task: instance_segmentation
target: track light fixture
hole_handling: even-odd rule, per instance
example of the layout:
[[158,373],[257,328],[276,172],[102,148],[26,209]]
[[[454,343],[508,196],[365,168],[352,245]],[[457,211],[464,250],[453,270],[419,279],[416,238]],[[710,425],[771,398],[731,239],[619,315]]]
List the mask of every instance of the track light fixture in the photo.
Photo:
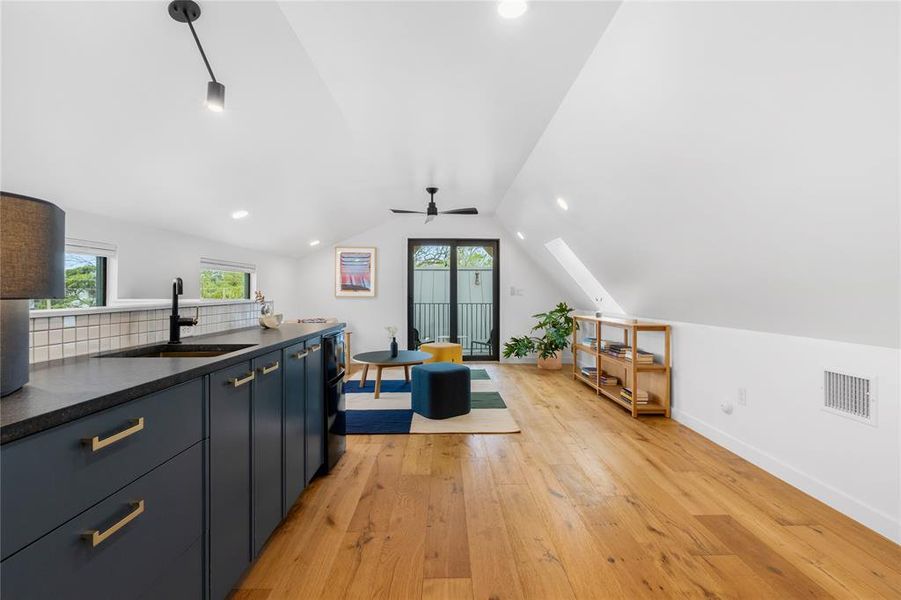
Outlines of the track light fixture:
[[201,10],[198,4],[192,0],[173,0],[168,6],[168,14],[175,20],[182,23],[187,23],[212,81],[208,82],[207,93],[207,107],[214,112],[220,112],[224,110],[225,86],[217,81],[192,23],[200,17]]

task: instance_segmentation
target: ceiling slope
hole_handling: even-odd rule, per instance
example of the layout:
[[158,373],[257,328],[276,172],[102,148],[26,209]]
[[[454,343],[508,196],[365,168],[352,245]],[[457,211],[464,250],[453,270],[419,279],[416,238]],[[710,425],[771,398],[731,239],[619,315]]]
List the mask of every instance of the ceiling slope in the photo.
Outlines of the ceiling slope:
[[[636,315],[894,347],[899,345],[898,62],[898,4],[892,3],[823,2],[767,3],[726,2],[624,3],[497,211],[507,229],[524,231],[532,256],[549,265],[544,242],[561,236],[626,310]],[[553,203],[557,195],[566,198],[571,209],[564,213]]]
[[[217,76],[226,86],[226,112],[216,115],[203,107],[207,75],[187,28],[169,19],[164,2],[2,2],[2,174],[4,189],[49,199],[60,205],[253,248],[296,256],[309,251],[312,238],[329,244],[390,218],[388,207],[422,208],[426,203],[425,185],[439,185],[442,209],[474,205],[489,213],[507,189],[603,31],[619,3],[535,2],[525,17],[514,21],[501,20],[492,2],[206,2],[196,28]],[[237,208],[250,210],[250,218],[236,223],[228,215]]]

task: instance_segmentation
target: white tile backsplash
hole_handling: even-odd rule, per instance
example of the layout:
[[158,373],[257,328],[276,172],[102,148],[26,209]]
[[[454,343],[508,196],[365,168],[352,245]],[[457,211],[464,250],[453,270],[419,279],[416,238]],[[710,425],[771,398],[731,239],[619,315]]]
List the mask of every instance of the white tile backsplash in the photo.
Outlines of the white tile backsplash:
[[[168,338],[168,311],[164,309],[124,311],[120,309],[113,312],[71,316],[43,317],[30,318],[30,362],[36,363],[121,349],[142,344],[165,342]],[[199,325],[192,327],[181,327],[182,338],[219,332],[258,325],[259,305],[252,301],[244,302],[194,307],[183,307],[180,312],[183,317],[197,316]]]

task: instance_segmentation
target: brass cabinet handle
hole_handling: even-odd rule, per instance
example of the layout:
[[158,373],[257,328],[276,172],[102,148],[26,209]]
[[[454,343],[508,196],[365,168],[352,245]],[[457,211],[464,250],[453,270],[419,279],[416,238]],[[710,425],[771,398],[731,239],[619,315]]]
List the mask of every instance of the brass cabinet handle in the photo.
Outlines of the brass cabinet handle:
[[248,383],[254,380],[255,375],[252,371],[246,375],[242,378],[232,378],[228,380],[228,383],[232,385],[236,388]]
[[83,443],[91,446],[92,453],[113,444],[144,429],[144,418],[141,417],[130,421],[131,425],[127,428],[106,438],[102,439],[98,436],[83,439]]
[[84,533],[82,537],[91,542],[91,547],[96,547],[139,516],[144,512],[144,499],[135,502],[131,502],[131,506],[133,510],[119,521],[104,531],[95,530]]
[[269,366],[265,366],[260,369],[261,374],[265,375],[278,370],[280,365],[279,361],[277,361]]
[[302,351],[304,352],[299,352],[292,355],[292,358],[297,359],[302,359],[308,356],[310,352],[308,351]]
[[321,344],[315,344],[310,347],[309,352],[315,352],[321,349]]

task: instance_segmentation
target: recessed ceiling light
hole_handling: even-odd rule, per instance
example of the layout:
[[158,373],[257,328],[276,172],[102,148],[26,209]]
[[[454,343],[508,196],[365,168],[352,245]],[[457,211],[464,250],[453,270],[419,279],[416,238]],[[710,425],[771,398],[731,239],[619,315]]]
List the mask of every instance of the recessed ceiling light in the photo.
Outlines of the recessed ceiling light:
[[558,197],[556,200],[557,204],[561,209],[565,211],[569,209],[568,204],[563,198]]
[[522,232],[518,231],[516,233],[517,237],[521,240],[524,240],[525,238],[525,237]]
[[233,219],[238,220],[245,218],[249,215],[249,212],[245,210],[239,210],[232,213],[231,216]]
[[523,15],[528,9],[528,5],[526,1],[522,0],[504,0],[499,3],[497,10],[500,16],[506,19],[514,19]]
[[320,240],[314,240],[309,243],[309,245],[312,247],[318,246],[320,244]]

